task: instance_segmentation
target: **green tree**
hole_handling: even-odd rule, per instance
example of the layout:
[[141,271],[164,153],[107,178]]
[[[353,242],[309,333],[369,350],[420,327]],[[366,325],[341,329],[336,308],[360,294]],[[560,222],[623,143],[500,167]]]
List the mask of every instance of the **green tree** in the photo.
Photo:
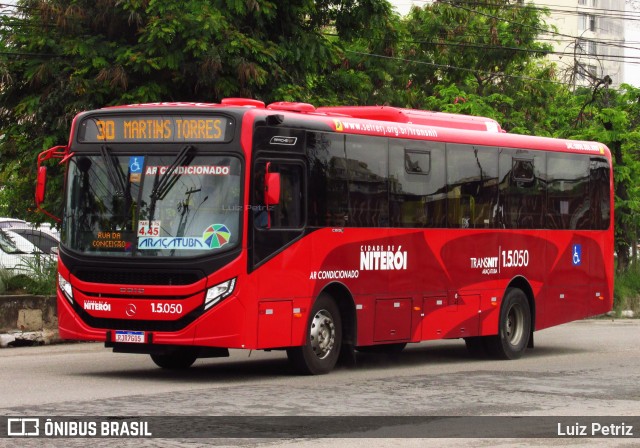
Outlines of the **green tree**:
[[466,2],[454,1],[438,1],[423,8],[413,8],[407,20],[407,26],[411,38],[404,51],[408,58],[432,63],[411,66],[412,86],[427,95],[433,94],[435,86],[452,84],[479,95],[490,94],[496,92],[509,93],[513,77],[526,72],[527,68],[541,59],[552,47],[537,42],[537,37],[548,29],[543,21],[546,11],[532,5],[506,0],[489,0],[481,3],[470,5]]
[[27,214],[33,192],[35,157],[38,152],[67,139],[72,118],[79,111],[117,104],[162,101],[189,101],[212,102],[225,97],[241,96],[261,99],[265,101],[312,98],[311,91],[328,91],[332,81],[335,92],[350,92],[364,76],[346,71],[336,74],[335,67],[341,65],[342,53],[341,38],[357,41],[372,32],[366,24],[390,23],[391,9],[385,0],[339,1],[287,0],[283,1],[255,0],[74,0],[19,0],[15,15],[1,17],[0,28],[0,136],[0,181],[5,187],[0,198],[1,213],[21,217]]
[[640,88],[624,84],[617,90],[609,90],[607,81],[603,80],[591,90],[587,89],[580,89],[561,110],[571,123],[562,129],[562,137],[596,141],[606,144],[611,150],[614,166],[615,200],[615,248],[618,262],[617,269],[621,272],[628,270],[630,249],[636,245],[638,238],[638,227],[640,223],[640,185],[637,180],[640,176]]

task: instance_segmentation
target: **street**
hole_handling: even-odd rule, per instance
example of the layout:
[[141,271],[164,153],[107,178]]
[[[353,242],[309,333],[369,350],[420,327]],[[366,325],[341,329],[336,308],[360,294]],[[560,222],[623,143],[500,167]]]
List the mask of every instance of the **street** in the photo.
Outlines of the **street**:
[[[178,372],[158,369],[146,355],[115,354],[98,343],[74,343],[51,346],[0,349],[0,379],[3,385],[1,411],[3,415],[80,416],[307,416],[311,419],[323,416],[598,416],[627,417],[640,415],[640,342],[640,320],[597,319],[575,322],[535,333],[536,348],[517,361],[499,361],[469,358],[462,340],[440,341],[410,345],[398,356],[358,354],[356,367],[337,369],[328,375],[311,377],[293,375],[284,352],[265,352],[231,351],[231,358],[199,359],[190,370]],[[191,439],[159,439],[137,440],[131,446],[147,445],[196,446],[213,444],[235,446],[326,446],[328,439],[283,440],[238,438],[217,440]],[[568,446],[632,446],[640,434],[640,427],[635,429],[635,439],[538,439],[526,441],[515,439],[476,439],[468,446]],[[376,437],[398,437],[394,432],[364,430],[363,438],[339,439],[348,436],[343,428],[331,442],[331,446],[388,446],[389,439]],[[420,439],[402,439],[402,446],[449,446],[450,439],[434,438]],[[96,440],[96,446],[121,446],[135,441],[118,439]],[[25,440],[1,439],[0,446],[25,446]],[[86,446],[86,439],[65,440],[64,446]],[[33,446],[41,446],[43,439],[32,439]],[[50,446],[63,446],[49,439]]]

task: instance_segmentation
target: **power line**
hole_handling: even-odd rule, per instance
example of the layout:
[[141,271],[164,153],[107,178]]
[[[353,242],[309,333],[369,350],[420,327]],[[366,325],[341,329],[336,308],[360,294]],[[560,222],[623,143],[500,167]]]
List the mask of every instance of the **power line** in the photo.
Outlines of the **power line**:
[[[510,20],[506,18],[496,16],[463,6],[458,4],[454,4],[446,1],[440,1],[441,4],[446,4],[452,7],[464,10],[468,12],[516,25],[533,29],[544,35],[555,36],[565,38],[572,42],[579,40],[593,41],[599,44],[613,48],[628,49],[635,50],[638,48],[622,44],[621,42],[615,43],[615,41],[608,39],[588,37],[588,38],[570,35],[545,29],[535,26],[521,23]],[[557,44],[557,39],[548,39],[543,37],[539,37],[535,40],[550,41]],[[540,8],[535,8],[530,4],[526,7],[540,10]],[[514,7],[523,7],[520,5],[508,5]],[[483,5],[492,6],[496,5],[489,5],[485,3]],[[488,26],[486,30],[490,29]]]
[[[546,34],[569,38],[573,40],[580,39],[580,36],[573,36],[566,34],[552,31],[536,26],[525,24],[489,14],[475,10],[459,5],[451,3],[450,2],[441,0],[441,3],[449,5],[454,8],[465,10],[465,11],[483,16],[501,21],[507,22],[516,25],[535,30],[540,32]],[[625,48],[634,49],[636,48],[620,45],[619,48]]]
[[[521,8],[526,7],[540,11],[561,12],[577,15],[584,13],[591,13],[595,14],[602,13],[601,17],[611,17],[612,13],[616,13],[615,18],[629,18],[632,20],[640,20],[640,12],[630,11],[622,9],[597,8],[584,5],[577,5],[579,9],[565,9],[568,8],[573,8],[573,6],[568,6],[557,4],[547,4],[534,1],[527,4],[517,3],[507,3],[498,5],[481,1],[466,2],[465,5],[493,8],[499,7],[500,9],[509,8]],[[412,6],[416,3],[423,3],[423,7],[434,4],[433,0],[417,0],[410,3]],[[439,3],[451,3],[440,0]]]
[[[598,59],[599,61],[622,62],[627,61],[632,64],[640,64],[640,57],[620,55],[613,55],[585,52],[575,53],[572,51],[557,51],[507,46],[479,44],[464,42],[435,41],[407,40],[403,40],[398,43],[413,44],[422,44],[433,45],[434,47],[441,46],[468,48],[477,48],[491,50],[499,50],[521,52],[532,54],[536,54],[547,55],[551,54],[561,56],[568,56],[572,57],[577,56],[584,59]],[[336,34],[326,33],[324,35],[336,36]],[[468,35],[475,37],[474,35]]]
[[586,52],[582,53],[566,52],[542,50],[514,47],[490,45],[468,43],[446,42],[420,41],[415,41],[412,43],[422,43],[437,46],[445,46],[469,48],[482,48],[492,50],[500,50],[522,52],[533,54],[541,54],[548,55],[550,54],[562,56],[580,56],[586,58],[592,58],[602,60],[606,60],[614,62],[619,62],[620,59],[625,60],[636,60],[639,62],[629,62],[640,64],[640,57],[619,55],[609,55],[594,53],[590,53]]
[[[533,54],[552,54],[562,56],[578,56],[585,59],[596,59],[600,61],[621,62],[626,62],[630,64],[639,64],[640,62],[636,62],[640,57],[636,57],[620,55],[609,55],[594,53],[580,53],[557,51],[539,50],[515,47],[495,46],[481,45],[472,43],[413,41],[413,43],[422,43],[434,45],[439,45],[475,48],[483,48],[503,50],[523,52],[527,52]],[[551,32],[538,27],[512,21],[507,19],[457,5],[444,1],[445,4],[470,12],[516,25],[533,29],[537,31],[570,39],[569,42],[593,42],[597,44],[614,48],[625,48],[636,49],[625,45],[614,44],[615,40],[610,42],[603,39],[581,38],[561,33]],[[38,53],[16,52],[2,52],[1,54],[15,56],[55,57],[60,55]],[[19,23],[9,24],[9,26],[35,26],[35,24]],[[0,3],[0,6],[19,6]],[[20,7],[26,9],[36,9],[29,7]],[[545,40],[537,38],[536,40]]]
[[[414,64],[431,66],[437,68],[448,70],[455,70],[473,73],[482,73],[488,75],[496,75],[504,78],[517,79],[527,81],[532,81],[540,83],[546,83],[566,86],[569,87],[576,87],[576,83],[570,83],[559,81],[549,80],[515,75],[511,75],[500,72],[491,72],[463,67],[459,67],[450,65],[432,63],[424,61],[420,61],[403,58],[349,50],[343,50],[346,52],[363,56],[385,59]],[[609,87],[611,90],[622,91],[619,89]]]
[[424,61],[420,61],[403,58],[370,53],[362,52],[351,50],[343,50],[346,52],[363,56],[394,60],[396,61],[430,66],[442,69],[464,71],[472,73],[481,73],[487,75],[494,75],[507,78],[524,80],[541,82],[569,86],[573,86],[573,84],[565,83],[560,81],[546,80],[523,76],[511,75],[500,72],[492,72],[481,70],[442,64],[438,64]]
[[[517,22],[475,10],[456,4],[441,0],[440,3],[450,5],[451,7],[460,9],[472,13],[501,21],[510,23],[535,30],[545,34],[568,38],[574,41],[581,39],[577,36],[573,36],[566,34],[543,29],[537,26],[529,25]],[[600,44],[616,48],[621,48],[633,50],[637,50],[637,48],[626,45],[615,45],[603,42]],[[623,55],[622,60],[614,62],[625,63],[626,63]],[[629,62],[629,64],[633,64],[633,62]],[[597,40],[591,39],[597,42]],[[615,61],[608,61],[613,62]]]

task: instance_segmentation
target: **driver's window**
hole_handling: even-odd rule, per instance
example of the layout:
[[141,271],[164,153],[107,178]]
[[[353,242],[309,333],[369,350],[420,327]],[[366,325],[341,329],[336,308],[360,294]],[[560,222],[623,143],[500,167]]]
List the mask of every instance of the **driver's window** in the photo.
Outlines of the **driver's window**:
[[264,199],[266,161],[261,161],[256,165],[255,176],[254,200],[251,206],[254,218],[254,225],[259,228],[282,229],[295,229],[303,227],[305,219],[303,203],[304,191],[304,165],[293,162],[271,162],[269,166],[269,173],[279,173],[281,185],[279,203],[275,205],[266,206]]

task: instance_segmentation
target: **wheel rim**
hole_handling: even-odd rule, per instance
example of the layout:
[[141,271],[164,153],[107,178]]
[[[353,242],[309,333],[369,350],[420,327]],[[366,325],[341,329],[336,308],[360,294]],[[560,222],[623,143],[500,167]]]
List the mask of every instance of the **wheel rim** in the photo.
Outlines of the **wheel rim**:
[[508,312],[504,327],[504,333],[507,341],[513,346],[517,346],[522,340],[524,332],[524,311],[520,305],[513,305]]
[[332,351],[335,345],[336,337],[336,328],[331,314],[326,310],[320,310],[315,315],[311,323],[310,334],[310,338],[311,346],[316,356],[320,359],[326,358]]

